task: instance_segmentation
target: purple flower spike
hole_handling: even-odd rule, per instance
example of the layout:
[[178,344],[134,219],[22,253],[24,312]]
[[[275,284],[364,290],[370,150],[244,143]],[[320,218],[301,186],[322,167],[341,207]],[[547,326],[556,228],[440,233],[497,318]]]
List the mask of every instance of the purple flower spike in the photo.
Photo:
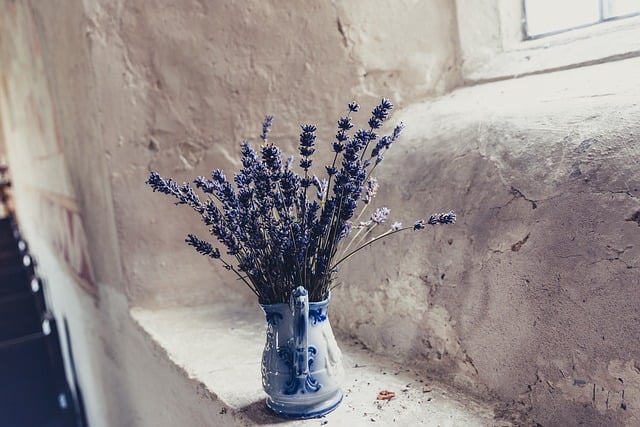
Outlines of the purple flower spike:
[[267,115],[264,120],[263,122],[261,138],[264,142],[266,142],[268,138],[268,134],[273,123],[274,116]]
[[442,224],[454,224],[456,220],[456,214],[452,211],[447,213],[443,213],[435,214],[431,215],[428,221],[429,225]]
[[338,128],[343,131],[347,131],[353,128],[353,124],[351,122],[351,118],[347,116],[348,117],[343,117],[338,120]]
[[214,249],[210,243],[206,241],[202,240],[198,238],[193,234],[189,234],[185,241],[189,246],[193,246],[197,252],[203,255],[208,256],[214,259],[219,259],[221,255],[220,256],[220,251],[216,248]]
[[[378,134],[394,106],[387,99],[383,98],[372,111],[366,127],[354,129],[353,117],[360,107],[354,102],[348,104],[348,112],[338,119],[335,140],[327,144],[333,159],[322,170],[324,176],[315,176],[313,169],[313,156],[316,150],[316,125],[302,125],[299,141],[299,159],[283,157],[281,150],[268,139],[273,122],[273,116],[266,116],[262,124],[260,149],[254,149],[246,140],[240,147],[241,168],[229,178],[218,168],[209,177],[199,176],[191,183],[179,184],[170,178],[164,179],[156,172],[151,172],[147,182],[154,191],[172,196],[177,205],[187,205],[194,210],[220,245],[220,249],[190,233],[185,240],[195,251],[220,263],[253,291],[261,304],[287,303],[292,291],[302,284],[308,290],[310,301],[321,301],[328,296],[340,264],[370,245],[397,232],[426,229],[426,225],[453,224],[457,218],[454,212],[432,214],[426,221],[422,219],[409,226],[391,220],[389,207],[382,207],[363,215],[378,191],[378,181],[373,176],[374,169],[399,136],[404,126],[400,122],[389,135]],[[391,225],[382,229],[378,225],[383,223]],[[196,191],[205,197],[201,201]]]
[[315,151],[314,145],[316,137],[314,133],[316,131],[316,127],[313,125],[301,125],[302,131],[299,140],[300,143],[299,148],[299,152],[304,157],[300,161],[300,167],[306,171],[312,166],[312,160],[308,157],[312,156]]

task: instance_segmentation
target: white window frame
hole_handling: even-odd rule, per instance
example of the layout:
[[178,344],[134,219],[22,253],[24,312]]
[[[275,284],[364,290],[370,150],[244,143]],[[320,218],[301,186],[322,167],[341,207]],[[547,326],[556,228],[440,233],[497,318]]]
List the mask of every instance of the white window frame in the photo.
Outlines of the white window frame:
[[523,40],[523,2],[515,0],[456,0],[458,25],[462,66],[462,75],[465,85],[474,84],[572,68],[640,56],[640,16],[608,21],[591,26],[531,40]]

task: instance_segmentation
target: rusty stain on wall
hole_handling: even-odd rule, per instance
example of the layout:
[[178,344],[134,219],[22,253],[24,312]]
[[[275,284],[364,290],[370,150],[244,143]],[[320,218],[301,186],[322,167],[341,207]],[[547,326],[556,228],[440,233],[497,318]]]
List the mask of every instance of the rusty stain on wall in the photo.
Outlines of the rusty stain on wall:
[[53,193],[35,190],[39,201],[38,211],[41,218],[46,218],[48,226],[43,228],[49,243],[64,264],[69,270],[80,286],[92,294],[97,296],[97,289],[87,247],[87,239],[82,219],[75,200]]
[[[4,130],[6,141],[12,141],[9,153],[13,176],[17,177],[16,200],[20,211],[32,217],[25,224],[37,224],[37,232],[51,251],[69,271],[77,284],[94,296],[98,294],[87,244],[87,237],[65,158],[51,92],[44,68],[43,52],[34,25],[30,9],[22,8],[0,17],[0,26],[6,28],[7,32],[21,36],[12,37],[10,42],[3,45],[3,49],[9,49],[17,59],[0,77],[0,112],[9,118],[10,123]],[[30,230],[27,226],[27,239]]]

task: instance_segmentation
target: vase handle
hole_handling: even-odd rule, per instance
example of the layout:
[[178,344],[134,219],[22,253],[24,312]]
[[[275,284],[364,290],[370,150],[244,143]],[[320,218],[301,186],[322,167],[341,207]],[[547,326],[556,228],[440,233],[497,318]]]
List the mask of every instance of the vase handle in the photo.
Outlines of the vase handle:
[[308,291],[302,286],[298,286],[291,294],[290,305],[293,315],[293,358],[294,373],[297,380],[305,382],[309,374],[308,334],[308,324],[309,310]]

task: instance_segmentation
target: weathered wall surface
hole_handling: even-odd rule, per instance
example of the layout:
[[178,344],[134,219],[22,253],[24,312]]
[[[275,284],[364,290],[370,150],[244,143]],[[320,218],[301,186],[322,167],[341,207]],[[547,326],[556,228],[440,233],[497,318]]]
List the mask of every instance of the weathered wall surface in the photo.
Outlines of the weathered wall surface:
[[[368,4],[366,10],[349,2],[323,3],[308,1],[293,7],[276,2],[204,2],[184,0],[177,5],[174,1],[148,2],[88,2],[86,30],[100,113],[99,122],[111,183],[124,270],[129,296],[144,304],[173,304],[219,300],[236,292],[216,285],[228,276],[199,259],[181,242],[189,231],[206,232],[193,213],[171,207],[167,199],[139,187],[153,168],[180,181],[207,174],[214,168],[238,167],[238,147],[242,139],[257,136],[265,113],[277,116],[272,139],[280,141],[288,152],[293,152],[297,139],[298,123],[317,122],[326,140],[334,133],[336,117],[354,97],[365,103],[384,95],[405,100],[444,92],[457,82],[454,7],[447,1],[403,2],[403,7],[379,1]],[[402,49],[398,49],[397,35],[403,32]]]
[[[134,425],[145,405],[154,402],[143,399],[134,403],[129,397],[146,384],[152,384],[160,362],[143,357],[145,344],[128,322],[126,298],[123,293],[109,189],[100,142],[90,111],[93,106],[90,89],[90,75],[83,60],[82,39],[77,38],[82,9],[40,11],[15,2],[3,2],[0,20],[0,110],[15,192],[18,220],[38,263],[38,272],[44,277],[48,301],[58,322],[67,365],[71,359],[66,352],[69,342],[74,351],[79,388],[75,391],[84,396],[88,416],[93,426]],[[173,381],[176,387],[185,387],[185,382],[178,373],[167,371],[166,381]],[[64,24],[44,26],[42,21],[53,21]],[[69,337],[63,326],[68,325]],[[65,77],[72,73],[76,78]]]
[[[351,335],[376,352],[415,364],[478,394],[496,396],[543,425],[600,425],[639,424],[640,378],[638,371],[638,200],[638,88],[610,78],[620,72],[601,65],[601,74],[580,71],[460,90],[434,103],[414,104],[423,97],[445,93],[460,80],[454,2],[444,0],[358,3],[304,1],[294,8],[274,1],[220,2],[179,1],[137,2],[87,0],[78,3],[2,1],[0,20],[0,107],[4,136],[14,177],[20,222],[50,284],[50,294],[57,316],[68,319],[82,388],[93,425],[204,425],[218,410],[164,360],[156,360],[128,315],[129,304],[165,305],[254,299],[226,274],[199,257],[181,241],[188,232],[205,232],[195,216],[142,185],[151,168],[184,181],[214,169],[236,167],[238,142],[257,133],[264,113],[277,115],[272,139],[293,153],[299,123],[314,122],[320,126],[320,140],[329,140],[343,106],[354,98],[367,107],[383,95],[406,107],[392,119],[405,121],[409,129],[380,166],[380,196],[405,223],[438,210],[456,209],[460,223],[403,236],[357,256],[341,273],[342,286],[335,290],[331,314],[341,335]],[[638,70],[638,61],[628,61],[626,67]]]
[[264,113],[278,116],[272,136],[291,152],[297,143],[298,123],[316,122],[327,140],[334,132],[336,118],[353,98],[369,106],[382,95],[403,103],[447,91],[458,82],[455,12],[452,2],[444,0],[385,2],[369,2],[366,9],[348,2],[297,2],[295,9],[285,2],[117,1],[49,2],[1,0],[0,9],[0,118],[14,179],[19,222],[48,282],[49,297],[58,320],[68,320],[79,379],[92,426],[158,425],[205,425],[219,410],[165,360],[154,359],[145,340],[128,317],[129,304],[157,305],[197,303],[251,298],[235,281],[196,255],[182,242],[187,232],[207,232],[189,212],[173,207],[168,199],[152,193],[143,183],[153,168],[180,181],[207,174],[212,168],[236,166],[240,140],[258,134]]
[[[394,118],[408,123],[407,132],[381,165],[379,198],[398,208],[392,218],[407,222],[435,211],[454,209],[460,214],[457,225],[426,230],[363,253],[342,272],[343,285],[334,294],[333,315],[341,331],[349,331],[371,349],[411,363],[420,360],[429,371],[482,394],[494,394],[542,425],[640,425],[639,325],[640,193],[638,98],[640,94],[631,77],[640,69],[640,60],[458,90],[441,100],[410,107]],[[615,82],[606,77],[611,75],[621,76]]]

